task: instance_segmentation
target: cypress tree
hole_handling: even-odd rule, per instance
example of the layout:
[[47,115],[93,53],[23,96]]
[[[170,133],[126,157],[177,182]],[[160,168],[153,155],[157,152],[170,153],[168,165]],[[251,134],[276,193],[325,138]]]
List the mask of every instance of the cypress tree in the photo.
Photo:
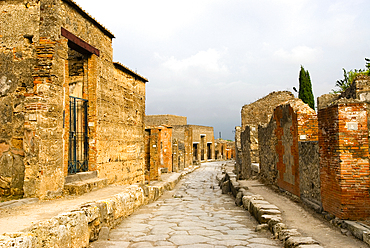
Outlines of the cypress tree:
[[315,109],[315,105],[314,96],[312,90],[312,86],[309,73],[308,70],[304,70],[303,66],[301,64],[301,68],[299,76],[299,92],[298,96],[303,102],[307,104],[313,109]]

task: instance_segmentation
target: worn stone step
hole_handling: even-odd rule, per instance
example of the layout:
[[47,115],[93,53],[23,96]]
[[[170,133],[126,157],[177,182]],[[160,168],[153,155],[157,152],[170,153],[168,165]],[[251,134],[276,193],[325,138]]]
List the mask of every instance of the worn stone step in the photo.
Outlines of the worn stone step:
[[80,181],[92,179],[99,177],[97,175],[97,171],[89,171],[87,172],[80,172],[75,174],[69,175],[65,177],[65,182],[66,184],[69,183]]
[[[93,191],[93,190],[102,188],[107,186],[108,184],[108,179],[104,178],[97,178],[95,174],[95,177],[90,176],[95,173],[85,173],[83,174],[77,173],[79,174],[73,175],[73,181],[68,181],[72,179],[70,179],[66,180],[66,182],[64,186],[64,194],[67,195],[80,195]],[[76,179],[80,178],[80,180]]]

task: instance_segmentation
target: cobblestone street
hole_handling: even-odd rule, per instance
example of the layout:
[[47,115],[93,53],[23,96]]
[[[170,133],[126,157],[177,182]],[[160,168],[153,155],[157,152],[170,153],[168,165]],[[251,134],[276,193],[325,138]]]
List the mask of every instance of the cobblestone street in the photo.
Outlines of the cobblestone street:
[[228,195],[222,195],[217,183],[216,176],[221,170],[222,162],[203,163],[200,168],[180,181],[174,190],[166,192],[158,201],[142,207],[132,215],[124,220],[120,225],[110,231],[108,240],[100,240],[89,245],[93,248],[112,247],[127,247],[131,248],[138,247],[142,248],[151,247],[208,248],[239,247],[262,248],[282,247],[281,242],[271,239],[271,233],[256,233],[254,230],[257,223],[249,213],[240,207],[235,206],[234,198]]

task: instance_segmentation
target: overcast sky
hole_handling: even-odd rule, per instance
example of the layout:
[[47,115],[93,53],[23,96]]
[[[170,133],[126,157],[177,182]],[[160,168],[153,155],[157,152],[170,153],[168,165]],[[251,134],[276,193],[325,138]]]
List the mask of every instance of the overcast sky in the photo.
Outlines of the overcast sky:
[[221,131],[223,139],[234,139],[233,129],[240,124],[240,110],[243,105],[253,102],[273,91],[298,89],[298,77],[301,64],[309,71],[315,97],[328,93],[334,88],[336,80],[343,78],[342,68],[351,69],[360,69],[365,67],[365,57],[370,57],[370,0],[199,0],[75,0],[79,5],[113,33],[116,37],[113,42],[114,52],[114,60],[120,62],[149,79],[146,88],[146,114],[171,114],[187,116],[189,124],[213,126],[216,139]]

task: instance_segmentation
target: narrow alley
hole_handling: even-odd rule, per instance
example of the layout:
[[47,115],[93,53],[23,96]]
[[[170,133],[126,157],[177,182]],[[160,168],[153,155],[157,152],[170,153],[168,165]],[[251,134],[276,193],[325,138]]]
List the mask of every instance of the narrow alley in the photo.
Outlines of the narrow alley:
[[119,226],[111,230],[107,240],[100,240],[90,244],[90,248],[116,247],[125,248],[165,247],[194,248],[198,247],[207,248],[245,247],[254,248],[261,247],[266,248],[281,247],[282,245],[279,241],[273,240],[270,232],[262,233],[255,232],[256,222],[249,212],[235,205],[233,196],[223,195],[217,184],[216,176],[221,170],[222,162],[203,163],[198,170],[188,175],[180,181],[173,191],[168,191],[157,201],[142,207],[132,215],[124,220]]

